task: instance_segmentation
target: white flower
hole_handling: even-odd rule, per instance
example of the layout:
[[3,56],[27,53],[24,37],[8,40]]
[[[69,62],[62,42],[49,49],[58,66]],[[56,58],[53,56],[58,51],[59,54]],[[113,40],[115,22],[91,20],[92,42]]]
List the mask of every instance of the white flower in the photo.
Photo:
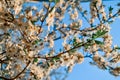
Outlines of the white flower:
[[45,69],[43,69],[36,65],[32,64],[31,63],[30,68],[31,72],[35,74],[39,79],[44,77],[43,74],[44,76],[43,71]]
[[92,18],[90,20],[90,24],[94,23],[94,20],[96,19]]
[[70,64],[68,67],[68,72],[72,72],[72,70],[74,66],[74,64]]
[[68,13],[70,14],[70,18],[73,20],[78,19],[79,14],[78,13],[77,9],[74,9],[74,13],[70,13],[72,12]]
[[50,26],[53,25],[55,14],[55,10],[54,8],[50,14],[49,12],[47,19],[46,18],[46,23],[48,27],[48,31],[50,31]]
[[65,43],[64,48],[67,50],[71,49],[71,45],[67,44],[66,45]]
[[28,12],[28,17],[32,17],[32,10]]
[[34,51],[29,51],[28,54],[29,57],[33,57],[35,53]]
[[82,26],[82,20],[78,20],[79,26]]
[[14,6],[15,14],[15,15],[19,14],[20,10],[21,12],[22,6],[16,6],[15,8]]
[[38,16],[39,16],[43,15],[44,11],[44,9],[40,9],[40,11],[35,14]]
[[93,56],[93,60],[96,62],[98,62],[100,57],[98,53],[97,53]]
[[80,64],[84,61],[84,57],[82,53],[77,52],[73,54],[75,55],[73,56],[77,56],[75,57],[76,61],[74,61]]
[[37,10],[37,7],[36,6],[32,6],[33,11],[34,10]]
[[49,45],[51,48],[54,46],[54,41],[52,40],[50,40]]
[[16,45],[11,46],[7,45],[6,50],[6,55],[10,57],[13,57],[18,54],[18,47],[14,46]]

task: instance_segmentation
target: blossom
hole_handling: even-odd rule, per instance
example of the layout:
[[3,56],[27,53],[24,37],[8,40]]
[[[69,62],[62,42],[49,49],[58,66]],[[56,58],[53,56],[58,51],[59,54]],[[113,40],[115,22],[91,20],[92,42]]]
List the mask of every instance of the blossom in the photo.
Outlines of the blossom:
[[48,32],[50,30],[50,26],[53,25],[54,19],[55,14],[54,16],[55,11],[55,7],[52,11],[52,12],[49,13],[47,18],[46,21],[48,28]]
[[77,19],[78,17],[78,12],[76,8],[73,14],[70,14],[70,18],[73,20]]
[[15,6],[14,8],[15,12],[15,15],[19,14],[20,10],[21,12],[22,6]]
[[39,79],[43,77],[44,76],[43,73],[43,69],[38,66],[37,66],[33,64],[30,66],[30,68],[31,72],[35,74],[35,76],[36,74]]
[[[2,70],[1,74],[5,72],[10,77],[14,78],[15,77],[17,73],[19,74],[17,78],[14,79],[16,79],[20,78],[21,79],[25,79],[26,75],[27,74],[29,75],[27,79],[31,79],[34,80],[35,78],[39,80],[44,79],[48,80],[47,76],[49,76],[51,71],[60,67],[63,66],[68,68],[68,72],[71,72],[75,64],[80,64],[85,60],[83,59],[88,58],[92,59],[93,63],[101,69],[105,69],[110,70],[111,74],[117,76],[120,74],[119,69],[115,64],[119,64],[120,60],[119,50],[118,46],[112,46],[112,37],[110,33],[110,26],[106,20],[107,19],[103,4],[102,4],[101,0],[92,0],[90,4],[91,13],[91,17],[89,20],[87,15],[86,13],[85,16],[81,16],[86,19],[90,26],[85,27],[81,27],[85,25],[81,23],[83,22],[83,20],[79,14],[78,11],[80,6],[80,10],[82,13],[82,9],[79,4],[79,1],[72,0],[70,1],[64,0],[60,0],[58,3],[50,5],[50,7],[48,3],[43,3],[42,5],[42,9],[38,10],[39,8],[35,6],[29,7],[26,8],[28,9],[22,10],[22,6],[24,2],[32,1],[30,0],[9,0],[8,3],[12,2],[8,8],[5,4],[5,1],[0,1],[0,29],[3,32],[0,31],[0,62],[5,62],[6,67]],[[97,17],[100,21],[94,25],[94,23]],[[71,19],[70,21],[66,21],[69,20],[65,15],[69,15]],[[10,17],[14,17],[12,21],[7,21],[12,18]],[[79,52],[82,50],[87,53],[83,53]],[[112,19],[116,17],[109,17],[111,21]],[[22,70],[26,72],[24,73],[20,73]],[[57,40],[61,41],[58,45]],[[92,27],[92,23],[94,26],[96,27]],[[27,71],[30,71],[29,73],[26,73]],[[37,0],[32,0],[33,1],[39,1]],[[47,26],[48,29],[46,29],[46,24]],[[101,21],[104,19],[106,21]],[[58,46],[59,44],[63,46]],[[63,18],[65,18],[65,22],[64,20]],[[31,62],[28,64],[26,63]]]
[[28,17],[32,17],[32,10],[28,12]]
[[52,40],[50,40],[49,46],[52,47],[54,46],[54,41]]

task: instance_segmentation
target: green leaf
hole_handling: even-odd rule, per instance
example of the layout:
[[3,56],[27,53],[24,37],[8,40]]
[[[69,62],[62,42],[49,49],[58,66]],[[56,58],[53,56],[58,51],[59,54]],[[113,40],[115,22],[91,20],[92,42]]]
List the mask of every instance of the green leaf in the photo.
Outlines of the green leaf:
[[101,41],[95,40],[95,43],[98,44],[102,45],[105,44]]
[[72,27],[76,29],[79,28],[78,24],[77,26],[74,26]]
[[26,55],[27,53],[26,49],[23,49],[23,50],[25,53]]
[[92,40],[91,39],[87,39],[87,42],[91,42]]
[[120,50],[120,47],[116,47],[114,48]]
[[6,36],[10,36],[10,33],[6,33]]
[[55,3],[57,3],[61,0],[55,0]]
[[76,52],[76,49],[72,49],[68,52],[72,53]]
[[95,8],[98,1],[94,1],[96,2],[93,2],[93,6],[95,6]]
[[102,30],[104,31],[101,31],[101,32],[98,37],[101,37],[109,31]]
[[92,39],[100,38],[101,37],[106,33],[108,32],[104,30],[99,30],[94,34],[92,35]]
[[57,3],[61,0],[50,0],[48,1]]
[[38,44],[39,41],[37,40],[36,40],[32,43],[35,44],[33,45]]
[[38,20],[34,20],[32,21],[31,19],[31,22],[34,26],[35,24],[37,21]]
[[53,57],[51,61],[54,61],[52,62],[57,61],[61,59],[58,57],[54,57],[54,59]]
[[91,43],[93,42],[89,43],[88,43],[83,46],[86,48],[86,49],[93,44]]
[[38,61],[38,58],[34,58],[33,63]]
[[108,24],[110,24],[114,22],[113,19],[112,21],[108,21]]
[[109,12],[112,12],[113,9],[110,5],[109,10]]
[[86,49],[91,45],[84,45],[84,48]]
[[33,45],[37,44],[42,41],[41,39],[39,40],[35,40],[33,43]]
[[76,42],[76,37],[74,37],[73,42],[73,46],[79,45],[78,44],[77,40]]
[[51,2],[54,0],[49,0]]

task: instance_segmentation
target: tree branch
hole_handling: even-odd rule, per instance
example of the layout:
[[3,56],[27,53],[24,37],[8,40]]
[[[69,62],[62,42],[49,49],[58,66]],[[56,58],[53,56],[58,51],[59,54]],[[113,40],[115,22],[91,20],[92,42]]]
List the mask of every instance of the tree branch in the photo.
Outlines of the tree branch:
[[30,61],[29,61],[24,69],[18,74],[13,78],[8,78],[0,76],[0,79],[9,80],[13,80],[19,77],[26,69],[29,65],[30,63]]

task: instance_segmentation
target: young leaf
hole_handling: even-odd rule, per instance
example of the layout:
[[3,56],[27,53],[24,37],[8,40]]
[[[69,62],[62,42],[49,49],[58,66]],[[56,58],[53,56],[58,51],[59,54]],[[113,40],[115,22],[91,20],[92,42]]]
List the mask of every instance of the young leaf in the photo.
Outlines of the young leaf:
[[51,2],[54,0],[49,0]]
[[57,3],[61,0],[50,0],[48,1]]
[[108,24],[110,24],[114,22],[113,19],[112,21],[108,21]]
[[96,40],[95,39],[95,43],[98,44],[103,45],[104,43],[100,41]]
[[108,32],[104,30],[99,30],[94,34],[92,35],[92,39],[100,38],[101,37],[106,33]]
[[110,5],[109,10],[109,12],[112,12],[113,9]]
[[27,53],[26,49],[23,49],[23,50],[25,53],[26,55]]
[[55,57],[54,59],[53,57],[51,61],[54,61],[52,62],[57,61],[60,59],[59,57]]
[[77,45],[76,38],[74,38],[73,41],[73,46],[76,46]]
[[41,39],[39,40],[35,40],[33,43],[34,45],[37,44],[42,41]]
[[61,0],[55,0],[55,3],[57,3]]
[[73,49],[68,52],[72,53],[76,52],[76,49]]
[[34,25],[36,25],[34,24],[38,21],[35,20],[30,22]]
[[33,63],[38,61],[38,58],[34,58]]
[[120,47],[116,47],[114,48],[120,50]]

